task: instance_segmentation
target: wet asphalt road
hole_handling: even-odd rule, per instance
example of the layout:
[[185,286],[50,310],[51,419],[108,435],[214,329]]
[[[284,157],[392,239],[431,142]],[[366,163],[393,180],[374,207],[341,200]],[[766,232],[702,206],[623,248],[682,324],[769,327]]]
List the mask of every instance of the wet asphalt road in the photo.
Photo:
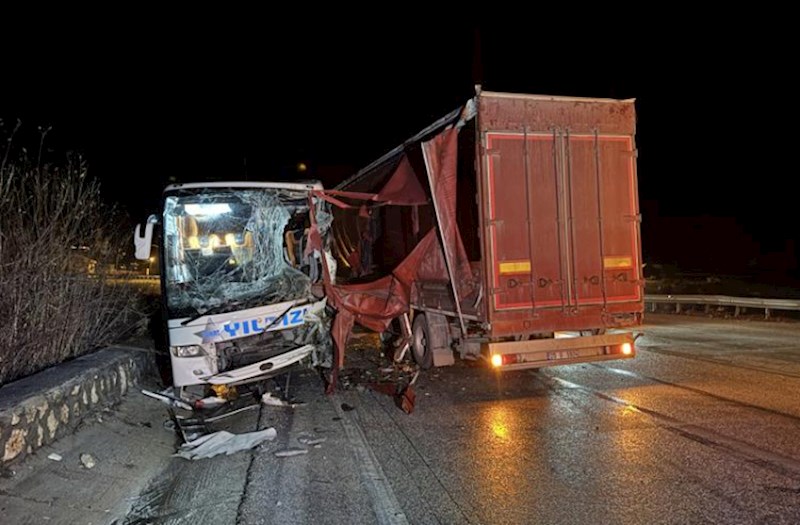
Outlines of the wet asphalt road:
[[[348,385],[333,396],[323,396],[321,381],[313,373],[293,374],[291,392],[307,404],[294,408],[263,407],[236,420],[227,430],[241,432],[274,426],[279,437],[250,451],[193,462],[166,457],[164,471],[139,498],[127,523],[436,523],[659,524],[712,523],[729,524],[800,523],[800,323],[721,320],[682,316],[648,315],[636,359],[510,373],[499,376],[471,362],[425,372],[417,379],[415,411],[408,416],[389,397],[358,385],[385,362],[365,344],[350,355]],[[305,447],[305,454],[279,459],[276,450]],[[301,438],[325,439],[316,446],[302,445]]]

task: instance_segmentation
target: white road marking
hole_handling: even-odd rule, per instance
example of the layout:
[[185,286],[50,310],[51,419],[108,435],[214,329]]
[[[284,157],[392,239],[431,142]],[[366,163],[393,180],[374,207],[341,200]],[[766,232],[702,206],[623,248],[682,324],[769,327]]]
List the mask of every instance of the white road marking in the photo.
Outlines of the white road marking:
[[356,421],[341,408],[342,400],[338,394],[333,394],[330,398],[339,417],[351,446],[356,462],[359,467],[359,473],[369,493],[373,509],[380,524],[395,525],[401,525],[409,523],[383,471],[362,430]]

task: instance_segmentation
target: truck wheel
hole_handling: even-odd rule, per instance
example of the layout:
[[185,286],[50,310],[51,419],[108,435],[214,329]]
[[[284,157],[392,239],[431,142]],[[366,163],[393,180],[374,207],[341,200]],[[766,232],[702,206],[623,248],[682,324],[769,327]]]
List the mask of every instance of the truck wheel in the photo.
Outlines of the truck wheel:
[[428,324],[424,314],[417,314],[413,322],[412,329],[411,349],[415,362],[423,369],[428,369],[432,367],[433,363],[433,355],[430,346],[430,340]]

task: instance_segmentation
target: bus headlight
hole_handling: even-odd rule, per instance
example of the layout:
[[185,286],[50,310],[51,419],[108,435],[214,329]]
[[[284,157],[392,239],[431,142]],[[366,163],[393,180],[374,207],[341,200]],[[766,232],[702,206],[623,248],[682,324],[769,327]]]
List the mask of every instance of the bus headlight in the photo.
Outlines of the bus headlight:
[[188,346],[183,346],[173,347],[173,352],[176,357],[196,357],[201,356],[206,354],[201,347],[197,345],[190,345]]

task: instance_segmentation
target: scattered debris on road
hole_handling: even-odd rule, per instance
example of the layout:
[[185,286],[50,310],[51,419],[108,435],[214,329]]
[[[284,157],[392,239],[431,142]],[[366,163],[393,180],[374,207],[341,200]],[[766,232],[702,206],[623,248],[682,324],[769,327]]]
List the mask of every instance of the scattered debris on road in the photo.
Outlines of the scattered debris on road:
[[[369,337],[365,335],[358,340],[358,344],[348,347],[351,365],[347,370],[343,370],[340,380],[342,388],[354,388],[361,393],[368,389],[387,395],[392,398],[396,406],[408,414],[413,412],[416,400],[416,393],[413,387],[420,373],[420,367],[414,363],[409,361],[404,352],[391,356],[381,352],[380,359],[375,359],[376,350],[381,349],[381,341],[376,337]],[[386,366],[385,358],[391,358],[390,365]],[[353,409],[346,407],[343,404],[342,409],[346,411]]]
[[319,438],[304,436],[298,437],[298,442],[304,445],[312,446],[320,444],[326,441],[328,439],[325,437],[319,437]]
[[309,450],[302,448],[288,448],[281,450],[277,451],[273,454],[277,457],[290,457],[294,456],[307,454]]
[[261,402],[265,405],[270,406],[274,406],[289,407],[294,408],[299,406],[303,406],[305,403],[296,401],[292,402],[285,400],[279,398],[268,392],[261,397]]
[[265,441],[275,439],[277,433],[275,429],[271,427],[264,430],[240,434],[235,434],[225,431],[220,431],[205,435],[183,444],[173,456],[181,457],[191,460],[210,458],[222,454],[230,455],[240,451],[250,449]]
[[47,458],[54,461],[62,461],[63,457],[59,454],[56,453],[52,453],[48,455]]
[[85,453],[80,455],[80,460],[84,467],[88,469],[89,469],[93,468],[96,464],[96,463],[95,459],[89,454]]

